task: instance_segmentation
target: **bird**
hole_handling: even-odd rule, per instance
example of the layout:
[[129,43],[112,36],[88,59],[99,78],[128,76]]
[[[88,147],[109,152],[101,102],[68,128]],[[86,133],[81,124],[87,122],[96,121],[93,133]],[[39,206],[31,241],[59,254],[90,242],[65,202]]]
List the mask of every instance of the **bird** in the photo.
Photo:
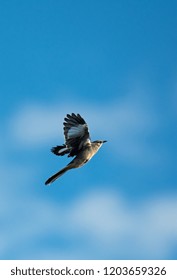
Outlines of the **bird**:
[[80,114],[70,113],[72,114],[67,114],[65,118],[64,117],[63,128],[64,132],[65,144],[58,146],[52,147],[51,152],[58,156],[68,155],[68,157],[74,157],[74,159],[66,166],[52,176],[46,180],[45,185],[48,185],[52,183],[66,172],[72,169],[81,167],[87,163],[97,152],[99,150],[103,143],[108,142],[105,140],[98,140],[91,142],[90,134],[89,131],[88,126],[84,119],[82,118]]

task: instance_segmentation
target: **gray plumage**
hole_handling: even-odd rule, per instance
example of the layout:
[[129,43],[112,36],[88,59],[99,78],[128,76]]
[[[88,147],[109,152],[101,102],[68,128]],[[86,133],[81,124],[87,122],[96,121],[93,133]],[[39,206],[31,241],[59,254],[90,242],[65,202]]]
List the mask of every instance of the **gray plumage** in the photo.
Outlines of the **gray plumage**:
[[71,115],[69,114],[68,113],[64,119],[64,128],[65,144],[61,146],[57,146],[52,148],[51,150],[55,155],[62,156],[68,153],[68,157],[72,157],[75,156],[74,158],[68,165],[52,176],[45,182],[45,186],[53,182],[67,171],[74,168],[78,168],[82,166],[90,160],[96,153],[105,141],[103,140],[99,140],[91,142],[90,136],[87,124],[83,118],[78,114],[77,115],[73,113]]

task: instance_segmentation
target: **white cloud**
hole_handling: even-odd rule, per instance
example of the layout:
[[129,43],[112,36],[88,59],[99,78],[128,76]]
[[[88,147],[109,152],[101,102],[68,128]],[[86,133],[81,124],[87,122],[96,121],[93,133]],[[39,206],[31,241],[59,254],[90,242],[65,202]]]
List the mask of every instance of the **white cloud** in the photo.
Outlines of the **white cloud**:
[[61,131],[59,129],[61,124],[60,121],[63,117],[63,114],[57,112],[57,110],[50,107],[45,107],[38,105],[30,105],[30,106],[23,108],[14,116],[10,122],[10,131],[13,137],[19,144],[25,146],[23,147],[37,146],[47,142],[51,139],[53,139],[56,135],[59,136],[61,135]]
[[[72,203],[60,204],[44,199],[35,199],[33,194],[29,194],[20,196],[12,196],[6,201],[19,206],[14,210],[11,206],[8,210],[3,203],[1,206],[0,216],[6,222],[0,234],[1,255],[15,250],[17,258],[64,258],[98,258],[105,259],[113,257],[120,258],[166,259],[170,257],[174,247],[177,242],[177,226],[176,222],[177,208],[177,194],[166,197],[161,196],[148,200],[142,202],[142,204],[131,205],[116,192],[95,190],[88,192],[76,199]],[[46,236],[50,236],[54,234],[57,240],[58,248],[52,248],[45,243],[40,248],[41,240]],[[63,238],[67,244],[75,244],[69,247],[62,245]]]
[[[175,218],[177,214],[177,196],[165,198],[166,197],[157,197],[150,201],[144,201],[142,205],[134,206],[136,205],[129,206],[118,194],[98,192],[88,195],[81,203],[77,203],[76,212],[72,211],[74,214],[74,219],[78,228],[85,229],[85,232],[95,240],[97,245],[102,245],[98,248],[104,248],[104,252],[112,247],[112,253],[119,250],[119,254],[123,256],[125,251],[129,258],[130,257],[134,258],[139,255],[139,256],[160,258],[167,257],[171,250],[173,250],[172,244],[177,242],[177,225],[175,221]],[[131,249],[130,251],[129,245],[131,245]]]
[[163,155],[149,143],[149,140],[158,129],[159,119],[152,104],[152,100],[140,94],[131,95],[131,94],[121,100],[114,100],[110,103],[105,105],[96,106],[93,104],[69,101],[56,107],[57,101],[54,105],[50,104],[45,106],[37,105],[30,105],[24,108],[11,118],[9,129],[10,137],[20,145],[27,148],[34,147],[54,141],[59,141],[55,144],[63,143],[63,119],[66,113],[78,112],[84,116],[89,125],[92,139],[107,139],[109,142],[109,149],[112,150],[113,154],[126,161],[143,164],[149,162],[150,164],[162,162]]
[[[175,220],[177,212],[177,195],[166,197],[155,197],[151,200],[147,200],[138,205],[131,205],[119,194],[111,192],[108,185],[109,191],[100,191],[95,188],[95,192],[86,193],[69,204],[58,205],[49,199],[35,198],[35,193],[29,193],[28,182],[32,182],[31,178],[35,178],[34,170],[25,164],[21,166],[13,165],[11,161],[6,168],[3,161],[1,172],[1,196],[0,217],[4,225],[0,233],[0,240],[1,256],[15,251],[18,258],[40,258],[49,256],[53,258],[111,258],[117,256],[117,258],[169,258],[174,247],[177,243],[177,228]],[[63,103],[58,106],[50,104],[45,106],[39,105],[29,105],[10,118],[9,127],[9,136],[5,138],[16,143],[16,147],[33,148],[58,138],[58,143],[63,142],[63,130],[62,126],[63,118],[67,112],[80,112],[88,122],[93,139],[102,138],[109,141],[109,152],[123,160],[142,163],[151,162],[158,159],[158,154],[147,140],[158,129],[159,117],[156,113],[151,101],[139,95],[133,96],[129,95],[121,100],[104,105],[96,106],[89,104],[73,102],[66,108]],[[45,244],[39,245],[43,236],[58,235],[58,249],[53,249]],[[72,243],[72,246],[61,246],[61,239],[65,239],[68,244]],[[24,250],[21,244],[26,245]]]

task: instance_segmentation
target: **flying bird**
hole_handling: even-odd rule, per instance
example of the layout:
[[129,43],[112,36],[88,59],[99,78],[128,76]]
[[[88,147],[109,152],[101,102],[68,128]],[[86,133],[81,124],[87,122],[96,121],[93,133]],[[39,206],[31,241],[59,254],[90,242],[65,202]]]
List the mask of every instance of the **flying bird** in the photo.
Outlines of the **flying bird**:
[[85,164],[95,155],[104,142],[108,142],[105,140],[98,140],[91,142],[88,126],[84,119],[79,114],[75,115],[77,114],[71,113],[73,114],[67,114],[64,120],[63,127],[64,125],[64,130],[65,144],[58,146],[53,147],[51,150],[55,155],[59,156],[68,155],[68,157],[74,157],[74,159],[65,167],[49,178],[45,183],[45,186],[53,182],[61,176],[70,169],[82,167]]

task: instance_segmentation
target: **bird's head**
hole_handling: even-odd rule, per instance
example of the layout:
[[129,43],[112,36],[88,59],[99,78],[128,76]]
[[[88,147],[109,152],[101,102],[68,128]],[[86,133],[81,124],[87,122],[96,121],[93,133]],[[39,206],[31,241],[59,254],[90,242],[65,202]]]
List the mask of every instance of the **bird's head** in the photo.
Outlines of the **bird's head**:
[[97,144],[100,148],[101,147],[103,143],[108,142],[105,140],[95,140],[97,141],[93,141],[93,143]]

